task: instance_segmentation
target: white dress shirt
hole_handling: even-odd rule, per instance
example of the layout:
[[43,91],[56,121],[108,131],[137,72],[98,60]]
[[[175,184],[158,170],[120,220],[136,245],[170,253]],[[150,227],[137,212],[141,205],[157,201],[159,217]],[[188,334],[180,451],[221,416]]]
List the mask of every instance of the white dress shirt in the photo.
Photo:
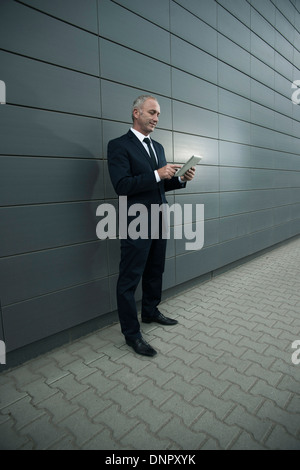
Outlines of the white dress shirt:
[[[144,137],[145,138],[147,137],[141,133],[133,128],[131,128],[131,130],[136,136],[143,145],[149,156],[150,159],[150,156],[148,146],[144,141]],[[148,139],[149,137],[151,147],[154,153],[157,162],[158,164],[158,159],[153,145],[150,136],[147,136]],[[155,178],[156,178],[156,182],[160,182],[161,180],[157,171],[158,170],[154,170]]]

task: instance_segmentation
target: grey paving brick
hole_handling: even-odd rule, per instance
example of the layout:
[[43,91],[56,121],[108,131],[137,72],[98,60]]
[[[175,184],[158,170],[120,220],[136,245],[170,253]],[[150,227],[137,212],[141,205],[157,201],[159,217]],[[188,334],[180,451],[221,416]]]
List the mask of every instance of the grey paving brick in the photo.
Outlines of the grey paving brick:
[[227,414],[231,413],[231,410],[236,406],[232,402],[223,400],[224,399],[216,397],[208,390],[204,390],[196,396],[191,402],[195,406],[199,406],[206,410],[212,411],[216,415],[218,419],[223,420]]
[[55,381],[52,385],[54,385],[56,389],[56,392],[58,388],[63,393],[67,401],[71,399],[75,396],[81,393],[88,388],[88,386],[76,380],[74,376],[70,374],[67,375]]
[[115,372],[110,376],[108,381],[111,385],[116,386],[121,383],[127,390],[132,391],[139,386],[148,379],[143,373],[144,369],[142,371],[135,373],[128,367],[124,366],[121,370]]
[[300,440],[291,435],[287,433],[285,428],[277,424],[268,438],[265,442],[265,444],[269,449],[276,450],[300,450]]
[[[15,387],[22,388],[22,386],[35,381],[37,380],[41,380],[43,376],[41,374],[31,370],[30,363],[29,364],[25,364],[21,367],[19,367],[8,372],[6,376],[10,383]],[[0,391],[1,389],[1,381],[2,377],[6,377],[4,375],[0,375]],[[53,365],[53,361],[46,362],[48,366],[48,363],[52,363]]]
[[269,385],[265,380],[259,379],[253,386],[249,391],[250,394],[259,397],[263,397],[270,400],[274,401],[276,404],[282,408],[284,408],[290,398],[290,391],[282,390]]
[[96,416],[93,420],[94,423],[99,424],[110,431],[115,439],[119,441],[120,439],[134,428],[136,428],[139,423],[138,419],[123,413],[118,405],[114,404],[108,408],[103,411]]
[[2,410],[3,416],[7,416],[12,419],[15,423],[15,428],[17,431],[27,425],[34,421],[38,418],[45,414],[45,411],[38,409],[32,405],[30,396],[26,396],[19,400],[12,403]]
[[155,358],[139,357],[125,343],[118,323],[106,327],[17,367],[0,373],[0,449],[79,449],[112,450],[156,449],[161,450],[228,449],[300,449],[300,366],[292,363],[292,342],[300,337],[299,259],[300,255],[300,239],[296,239],[246,263],[161,303],[161,311],[180,320],[178,325],[170,328],[157,325],[142,325],[144,337],[160,352]]
[[53,423],[58,423],[68,416],[74,412],[78,410],[78,406],[74,405],[70,400],[65,399],[64,395],[61,391],[57,391],[56,393],[45,399],[39,402],[35,407],[42,412],[46,413],[50,416]]
[[169,411],[170,418],[174,415],[178,416],[184,423],[189,428],[193,422],[202,414],[206,411],[204,408],[195,403],[189,403],[182,399],[181,395],[175,394],[160,407],[160,410],[165,411]]
[[77,381],[79,381],[84,378],[97,371],[97,368],[93,367],[93,363],[92,362],[88,365],[84,363],[81,359],[79,359],[65,366],[64,369],[67,373],[71,372],[75,377]]
[[291,413],[300,413],[300,396],[295,394],[292,394],[291,398],[286,408],[287,411]]
[[298,437],[300,430],[300,413],[293,414],[276,406],[275,404],[269,401],[265,401],[265,402],[258,412],[257,416],[270,421],[274,423],[278,424],[286,428],[289,433],[295,437]]
[[[163,406],[159,408],[161,409],[156,408],[150,400],[145,398],[144,400],[139,403],[133,408],[128,413],[128,415],[134,418],[137,418],[140,422],[144,422],[149,428],[151,432],[155,434],[158,430],[172,418],[172,414]],[[164,404],[169,403],[169,400]]]
[[132,450],[135,448],[130,445],[126,446],[122,446],[119,441],[116,441],[112,434],[108,429],[105,429],[99,433],[83,444],[79,447],[83,450],[103,450],[107,451],[112,450],[118,451],[123,450]]
[[115,387],[111,390],[106,393],[101,395],[101,397],[98,397],[98,400],[103,403],[103,409],[109,406],[114,403],[118,405],[123,413],[127,413],[138,405],[142,401],[146,399],[140,396],[134,395],[130,392],[126,390],[124,386],[120,384]]
[[166,383],[163,387],[165,390],[169,390],[174,392],[174,393],[178,394],[187,402],[189,402],[195,398],[199,393],[199,387],[195,384],[188,383],[183,379],[179,376],[174,376],[173,378]]
[[229,425],[223,422],[216,418],[215,414],[211,411],[206,411],[196,422],[192,424],[191,429],[192,430],[198,433],[203,433],[217,441],[221,449],[225,449],[229,448],[231,444],[235,441],[240,434],[241,430],[238,426],[234,425]]
[[84,410],[80,409],[69,416],[63,420],[60,424],[60,430],[67,429],[69,434],[71,434],[74,438],[75,443],[81,448],[84,443],[87,442],[94,436],[104,429],[103,425],[99,423],[95,423],[89,419],[87,415]]
[[199,449],[206,439],[207,437],[204,431],[193,430],[189,427],[185,426],[179,418],[175,416],[157,433],[157,437],[163,439],[169,439],[173,441],[178,447],[178,449],[190,450],[194,450]]
[[20,434],[31,439],[34,443],[34,450],[45,450],[55,443],[61,439],[66,435],[66,431],[58,427],[52,423],[50,417],[46,415],[43,415],[20,430]]
[[60,367],[54,362],[52,362],[42,367],[44,368],[40,369],[40,373],[43,377],[44,378],[44,382],[49,385],[58,380],[69,375],[69,371],[68,370],[64,370]]
[[[91,368],[92,367],[95,368],[100,371],[104,376],[109,377],[117,371],[118,371],[122,370],[123,366],[122,364],[117,362],[118,361],[113,361],[108,357],[104,355],[89,364]],[[126,356],[122,356],[122,358],[124,357],[128,357]]]
[[268,385],[275,386],[281,381],[282,375],[281,373],[269,370],[266,369],[259,364],[252,364],[245,372],[246,375],[250,377],[250,376],[260,378],[267,381]]
[[92,418],[97,415],[102,411],[112,405],[112,401],[101,394],[98,395],[94,388],[90,387],[78,395],[77,395],[67,402],[70,405],[72,405],[72,414],[76,409],[80,408],[84,409],[88,417]]
[[249,413],[245,408],[238,404],[225,420],[226,423],[230,425],[236,425],[245,431],[251,434],[255,440],[259,443],[263,441],[264,436],[268,434],[272,427],[272,423],[269,421]]
[[13,426],[11,422],[7,421],[1,425],[0,432],[0,450],[17,450],[21,448],[26,445],[29,446],[26,448],[32,449],[34,445],[32,441],[29,436],[19,434]]
[[256,441],[251,434],[245,431],[243,431],[236,440],[230,447],[230,450],[267,450],[268,448],[262,443]]
[[0,410],[10,405],[27,396],[28,396],[27,392],[25,391],[18,391],[14,383],[12,382],[8,382],[10,383],[5,383],[2,385],[0,385]]
[[235,384],[239,385],[242,389],[242,390],[247,391],[253,386],[257,379],[257,378],[253,376],[249,377],[244,374],[239,372],[235,369],[232,367],[227,367],[225,371],[219,376],[219,379],[228,381]]
[[173,390],[167,390],[160,387],[155,384],[152,380],[148,379],[147,381],[143,382],[140,386],[133,390],[133,396],[137,397],[136,399],[141,396],[147,398],[152,401],[155,406],[160,407],[165,401],[169,399],[173,396],[174,392]]
[[264,397],[260,396],[254,396],[248,393],[243,391],[238,385],[232,385],[222,394],[222,399],[225,400],[230,401],[235,404],[239,404],[248,410],[249,413],[255,413],[260,407],[264,401]]
[[202,373],[193,379],[192,378],[191,384],[196,385],[205,389],[207,388],[209,390],[216,396],[220,396],[221,394],[225,392],[226,388],[227,390],[231,384],[231,382],[225,379],[221,380],[212,376],[210,373],[206,372],[202,372]]
[[171,443],[168,438],[161,438],[149,432],[147,428],[144,423],[141,423],[136,426],[122,438],[119,440],[123,448],[128,448],[128,446],[137,450],[167,450]]
[[75,438],[71,435],[67,435],[48,447],[48,450],[79,450],[84,446],[78,446],[75,442]]

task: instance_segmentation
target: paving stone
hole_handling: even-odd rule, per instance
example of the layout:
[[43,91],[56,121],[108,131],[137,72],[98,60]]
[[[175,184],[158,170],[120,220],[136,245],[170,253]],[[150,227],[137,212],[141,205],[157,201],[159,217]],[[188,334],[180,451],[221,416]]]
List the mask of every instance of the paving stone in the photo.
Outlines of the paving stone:
[[28,445],[32,450],[34,444],[29,437],[19,434],[13,426],[11,422],[7,421],[1,425],[0,436],[0,450],[18,450],[23,446]]
[[144,423],[141,423],[136,426],[129,432],[120,440],[121,445],[126,449],[130,446],[136,450],[167,450],[170,445],[170,441],[167,439],[162,439],[155,435],[149,432],[147,428]]
[[61,369],[55,362],[51,362],[45,366],[40,371],[40,373],[44,379],[44,382],[49,385],[58,380],[69,375],[69,371]]
[[245,431],[243,431],[239,436],[232,446],[230,446],[230,450],[267,450],[268,448],[264,445],[263,444],[256,441],[251,434]]
[[197,430],[193,430],[189,427],[185,426],[179,418],[175,416],[157,433],[157,437],[164,439],[170,439],[177,445],[179,450],[183,449],[186,450],[196,450],[201,448],[201,446],[207,438],[204,429],[201,433]]
[[116,441],[112,435],[112,434],[108,429],[104,429],[103,431],[93,437],[88,441],[81,445],[81,450],[106,450],[104,451],[114,450],[119,452],[121,450],[130,450],[135,448],[130,445],[126,446],[122,446],[119,441]]
[[185,425],[188,427],[202,414],[206,411],[204,408],[195,403],[189,403],[182,399],[181,395],[175,394],[160,407],[160,411],[170,411],[170,417],[172,416],[171,413],[181,418]]
[[67,400],[71,400],[74,396],[78,395],[88,388],[88,386],[76,380],[74,376],[70,374],[67,375],[55,381],[52,385],[54,385],[56,389],[57,391],[57,389],[61,390]]
[[[159,409],[154,406],[152,402],[148,399],[145,399],[139,403],[127,413],[129,417],[130,416],[136,418],[141,422],[144,422],[149,428],[151,432],[155,434],[158,430],[172,418],[172,414],[163,406]],[[164,404],[169,403],[169,400]]]
[[263,440],[264,436],[272,429],[272,425],[269,420],[259,417],[249,413],[245,408],[238,404],[225,420],[226,423],[230,425],[236,425],[245,431],[251,434],[255,440],[260,444]]
[[260,449],[300,449],[300,366],[292,363],[292,342],[300,337],[299,259],[300,255],[300,239],[296,239],[249,262],[161,303],[162,312],[179,320],[179,324],[171,328],[154,325],[142,325],[146,340],[155,346],[159,353],[155,358],[138,356],[126,345],[118,324],[114,324],[0,374],[0,449],[58,449],[133,450]]
[[45,450],[53,444],[64,437],[66,435],[66,431],[57,427],[57,426],[52,423],[50,417],[46,415],[43,415],[20,430],[20,434],[28,438],[29,437],[34,443],[34,450]]
[[2,410],[3,416],[7,415],[14,420],[15,424],[15,428],[17,431],[35,420],[41,416],[45,414],[45,411],[40,410],[33,406],[31,402],[31,398],[29,396],[25,396],[25,397],[9,405]]
[[119,406],[121,411],[125,414],[137,406],[140,402],[145,400],[144,397],[134,395],[130,392],[126,390],[124,386],[120,384],[115,387],[111,390],[106,393],[101,395],[101,397],[97,397],[103,402],[103,408],[106,408],[115,402]]
[[232,367],[227,367],[225,371],[219,376],[219,379],[228,381],[235,384],[239,385],[244,391],[248,391],[254,384],[257,380],[257,378],[255,377],[249,377],[237,371]]
[[277,424],[268,438],[265,442],[265,444],[269,449],[274,450],[300,450],[300,440],[291,435],[287,433],[285,428]]
[[149,398],[155,406],[160,407],[164,402],[172,397],[175,391],[170,390],[166,390],[162,388],[157,386],[152,380],[148,379],[147,381],[143,382],[140,386],[133,390],[133,395],[136,397],[142,397]]
[[213,395],[209,390],[204,390],[196,396],[190,403],[194,406],[201,407],[202,409],[207,410],[214,412],[218,419],[223,420],[226,416],[236,406],[232,402],[228,401],[224,401],[222,398],[218,398]]
[[60,422],[60,430],[67,429],[70,434],[75,438],[74,440],[76,444],[81,448],[84,443],[88,441],[94,436],[100,432],[104,428],[102,424],[91,421],[84,410],[80,409],[75,412]]
[[19,391],[17,390],[15,385],[11,382],[0,385],[0,410],[1,410],[23,398],[29,395],[27,393],[26,391]]
[[268,384],[275,387],[281,380],[282,376],[282,374],[281,373],[265,369],[261,365],[257,364],[252,364],[245,372],[246,375],[250,377],[250,376],[259,378],[267,381]]
[[129,433],[132,429],[137,427],[139,420],[126,414],[126,415],[121,411],[118,405],[114,404],[108,408],[98,414],[93,420],[93,423],[100,424],[111,432],[114,439],[119,440],[125,435]]
[[254,396],[250,394],[245,392],[237,385],[232,384],[222,395],[222,399],[230,401],[235,404],[239,404],[246,408],[249,413],[255,413],[257,409],[261,406],[264,401],[264,397],[260,396]]
[[84,447],[82,445],[80,446],[75,443],[75,439],[71,434],[60,439],[55,443],[49,446],[47,450],[80,450]]
[[197,432],[205,433],[217,441],[222,449],[230,448],[230,446],[237,438],[240,434],[241,430],[238,426],[234,425],[229,425],[217,419],[214,413],[210,411],[206,411],[196,422],[192,424],[191,429]]
[[[29,364],[25,364],[21,367],[14,369],[7,373],[7,378],[11,380],[11,384],[15,387],[22,388],[22,386],[35,381],[37,380],[41,380],[43,376],[42,375],[31,370],[30,363]],[[4,375],[0,375],[0,391],[1,389],[1,380]]]
[[199,386],[199,393],[201,390],[201,388],[207,389],[211,391],[215,396],[219,396],[223,394],[227,388],[228,389],[231,385],[231,382],[227,380],[220,380],[214,377],[209,373],[207,372],[203,372],[193,379],[191,380],[191,384]]
[[[147,380],[147,375],[146,377],[143,373],[144,369],[142,369],[142,371],[135,373],[131,370],[131,368],[123,366],[124,367],[120,370],[111,375],[109,379],[109,383],[114,386],[116,386],[120,384],[121,383],[127,390],[132,391],[136,388],[140,386],[141,384]],[[141,373],[143,375],[138,375]]]
[[257,416],[275,423],[285,427],[289,433],[296,437],[300,434],[300,412],[293,414],[276,406],[275,404],[267,400],[263,405],[258,412]]
[[78,410],[78,406],[74,405],[70,400],[65,399],[64,395],[61,391],[57,391],[56,393],[45,399],[39,402],[36,406],[37,409],[51,416],[52,422],[57,424],[71,414]]

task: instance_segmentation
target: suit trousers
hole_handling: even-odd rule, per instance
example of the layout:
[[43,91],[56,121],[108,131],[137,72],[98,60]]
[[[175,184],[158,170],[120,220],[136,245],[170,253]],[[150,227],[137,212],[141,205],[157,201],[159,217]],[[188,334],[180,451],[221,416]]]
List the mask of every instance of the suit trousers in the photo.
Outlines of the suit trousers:
[[121,330],[125,337],[132,340],[141,337],[140,326],[138,319],[135,297],[135,292],[140,281],[142,278],[142,317],[145,316],[149,317],[157,315],[157,307],[161,300],[162,286],[162,279],[165,263],[166,244],[167,240],[162,238],[156,239],[142,239],[140,238],[136,240],[128,239],[121,239],[121,257],[117,287],[117,301]]

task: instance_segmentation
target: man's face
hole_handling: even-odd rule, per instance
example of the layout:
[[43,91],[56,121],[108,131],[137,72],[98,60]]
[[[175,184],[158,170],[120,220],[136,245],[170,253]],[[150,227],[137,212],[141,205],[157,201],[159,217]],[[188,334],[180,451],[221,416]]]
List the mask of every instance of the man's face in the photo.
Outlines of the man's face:
[[135,108],[133,112],[134,119],[134,123],[133,128],[145,135],[149,135],[155,128],[158,122],[160,113],[160,107],[157,101],[153,99],[149,98],[143,104],[140,110]]

